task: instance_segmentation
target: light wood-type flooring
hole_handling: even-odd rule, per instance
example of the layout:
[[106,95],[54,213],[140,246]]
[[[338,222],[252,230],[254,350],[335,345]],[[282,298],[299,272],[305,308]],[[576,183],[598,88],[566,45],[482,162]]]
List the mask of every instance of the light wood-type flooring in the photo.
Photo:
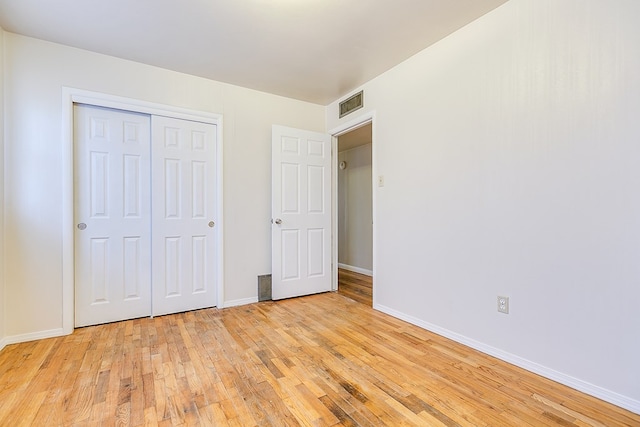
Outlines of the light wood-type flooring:
[[376,311],[337,292],[225,309],[208,309],[154,318],[146,318],[78,329],[70,336],[11,345],[0,352],[0,426],[169,425],[236,426],[504,426],[640,426],[640,416],[603,402]]
[[370,307],[372,306],[372,277],[342,269],[338,269],[338,291],[340,294],[366,305]]

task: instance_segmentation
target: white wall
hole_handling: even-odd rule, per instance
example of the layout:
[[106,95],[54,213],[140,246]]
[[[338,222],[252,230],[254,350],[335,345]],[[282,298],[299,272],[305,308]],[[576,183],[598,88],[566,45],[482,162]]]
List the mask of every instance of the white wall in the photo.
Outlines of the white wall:
[[[640,78],[640,2],[633,0],[512,0],[364,86],[365,112],[375,111],[374,174],[385,176],[385,188],[376,188],[376,307],[631,409],[640,413]],[[510,296],[510,315],[496,313],[496,296]],[[337,102],[327,108],[329,130],[339,126]]]
[[62,321],[62,275],[61,268],[62,246],[62,208],[60,204],[63,182],[61,139],[62,127],[62,87],[66,86],[223,115],[224,173],[224,243],[225,259],[224,304],[257,300],[257,276],[271,271],[270,250],[270,179],[271,127],[273,123],[319,131],[325,130],[324,107],[275,96],[225,84],[16,35],[5,32],[5,122],[6,126],[5,163],[6,184],[4,205],[6,256],[6,335],[12,337],[24,337],[60,328]]
[[345,161],[348,166],[343,170],[338,169],[338,262],[348,267],[356,267],[352,270],[370,274],[373,268],[372,255],[372,163],[371,153],[372,144],[370,143],[347,150],[338,153],[338,162]]
[[4,160],[4,34],[4,30],[0,26],[0,349],[4,348],[5,326],[5,290],[4,251]]

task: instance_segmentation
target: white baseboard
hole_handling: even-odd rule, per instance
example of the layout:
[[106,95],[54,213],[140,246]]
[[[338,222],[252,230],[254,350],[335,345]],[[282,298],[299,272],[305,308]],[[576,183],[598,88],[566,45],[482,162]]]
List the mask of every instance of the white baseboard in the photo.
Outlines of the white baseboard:
[[67,335],[62,328],[55,329],[24,334],[4,337],[4,339],[0,341],[0,349],[4,348],[7,345],[31,341],[50,338],[63,336]]
[[221,308],[226,308],[245,305],[256,303],[258,302],[258,297],[250,297],[252,298],[239,299],[235,300],[225,301],[223,305],[218,307]]
[[359,267],[351,266],[346,264],[338,263],[339,268],[358,273],[366,275],[372,277],[373,275],[373,271],[371,270],[364,269]]
[[577,390],[640,415],[640,401],[631,398],[601,387],[573,377],[520,357],[459,334],[429,323],[382,305],[375,304],[373,308],[387,314],[460,343],[514,365]]

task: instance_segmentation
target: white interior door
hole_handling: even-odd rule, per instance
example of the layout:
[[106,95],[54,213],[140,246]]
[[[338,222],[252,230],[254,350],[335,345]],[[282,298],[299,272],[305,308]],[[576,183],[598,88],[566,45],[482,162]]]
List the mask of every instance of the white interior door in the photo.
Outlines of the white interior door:
[[150,116],[84,105],[75,105],[74,110],[74,166],[76,173],[74,215],[76,225],[75,238],[76,327],[139,317],[148,316],[151,308],[150,287],[151,236],[150,215]]
[[272,133],[272,299],[279,299],[330,291],[331,287],[331,139],[330,135],[273,125]]
[[153,316],[215,306],[216,302],[215,285],[215,232],[214,215],[216,211],[216,125],[158,116],[152,116],[153,148],[152,172],[153,182],[152,223],[153,251]]

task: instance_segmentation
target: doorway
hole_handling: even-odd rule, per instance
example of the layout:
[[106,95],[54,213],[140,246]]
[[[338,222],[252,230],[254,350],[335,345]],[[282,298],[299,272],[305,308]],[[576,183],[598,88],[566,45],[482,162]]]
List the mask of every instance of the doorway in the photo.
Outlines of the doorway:
[[341,294],[372,307],[373,301],[373,199],[372,122],[368,123],[337,136],[337,236],[338,290]]

